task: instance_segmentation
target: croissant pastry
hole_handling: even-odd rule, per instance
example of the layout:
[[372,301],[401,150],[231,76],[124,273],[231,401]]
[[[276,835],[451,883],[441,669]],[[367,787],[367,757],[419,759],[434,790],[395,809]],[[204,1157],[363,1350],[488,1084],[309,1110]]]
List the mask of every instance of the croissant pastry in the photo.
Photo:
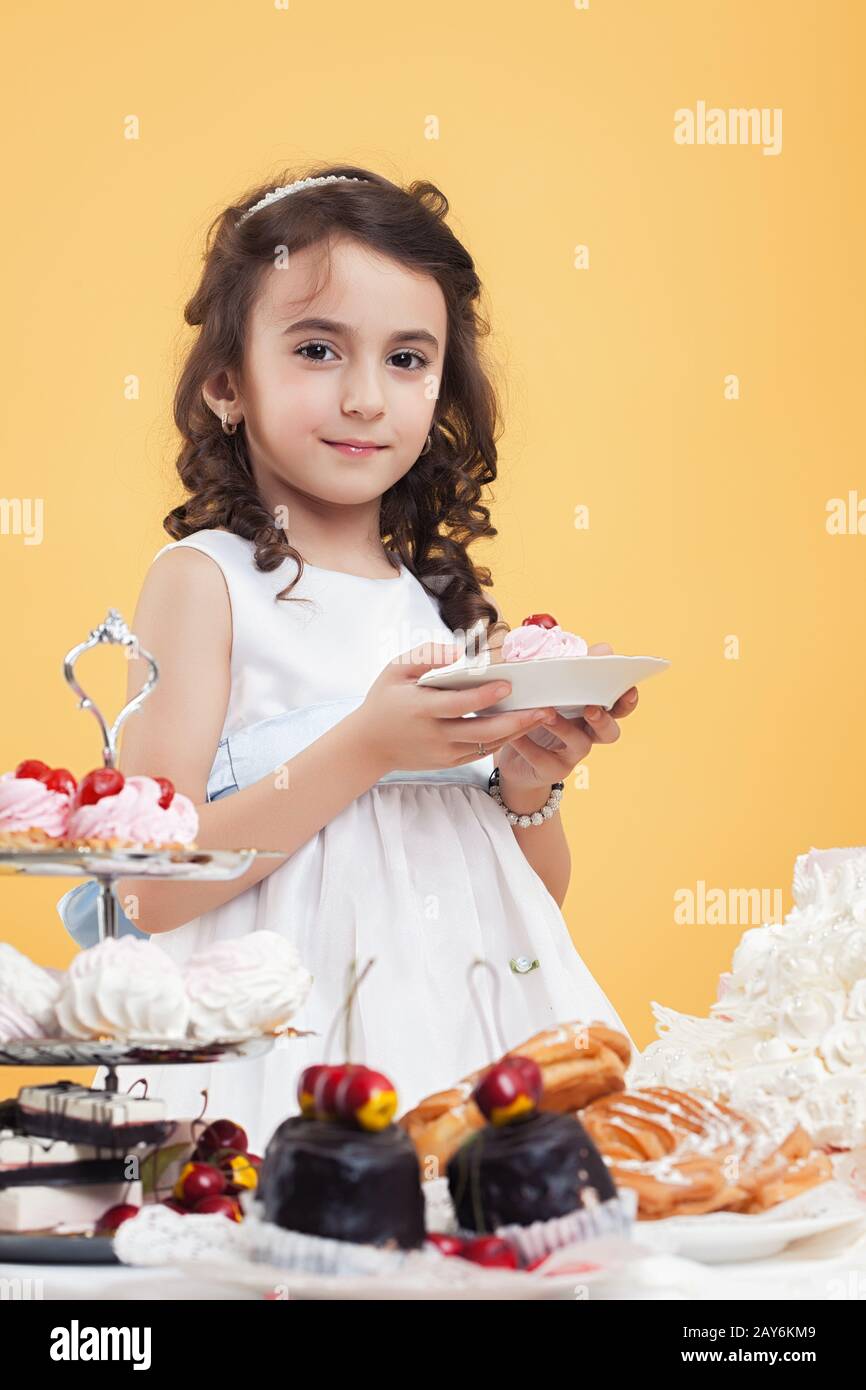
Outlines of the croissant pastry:
[[578,1116],[605,1159],[617,1186],[633,1188],[638,1197],[638,1218],[648,1220],[722,1210],[756,1213],[832,1177],[830,1157],[815,1149],[808,1133],[796,1124],[781,1142],[758,1119],[704,1096],[663,1087],[647,1087],[596,1098]]
[[[630,1043],[624,1035],[599,1022],[572,1021],[541,1031],[502,1056],[519,1055],[532,1057],[542,1069],[544,1087],[539,1109],[560,1112],[575,1111],[600,1096],[623,1089],[631,1051]],[[424,1179],[442,1176],[449,1159],[464,1140],[486,1122],[470,1094],[487,1068],[482,1067],[465,1077],[453,1087],[427,1097],[397,1120],[415,1144]]]

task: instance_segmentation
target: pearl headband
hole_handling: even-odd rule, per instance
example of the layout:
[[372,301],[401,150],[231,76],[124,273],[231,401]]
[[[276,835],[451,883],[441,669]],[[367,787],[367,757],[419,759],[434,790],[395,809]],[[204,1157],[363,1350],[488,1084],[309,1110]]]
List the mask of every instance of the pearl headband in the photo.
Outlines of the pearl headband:
[[235,225],[240,226],[247,218],[260,209],[304,187],[323,185],[335,181],[370,181],[365,179],[354,176],[328,175],[330,176],[310,177],[296,181],[292,184],[276,188],[264,196],[261,200],[245,211],[237,221]]

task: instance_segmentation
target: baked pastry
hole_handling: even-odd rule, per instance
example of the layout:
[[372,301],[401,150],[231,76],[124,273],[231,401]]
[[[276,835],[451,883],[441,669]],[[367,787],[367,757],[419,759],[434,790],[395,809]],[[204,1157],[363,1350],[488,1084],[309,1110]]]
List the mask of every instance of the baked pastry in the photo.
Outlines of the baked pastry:
[[[572,1021],[541,1031],[497,1060],[517,1055],[529,1057],[541,1067],[543,1088],[538,1104],[540,1110],[564,1113],[576,1111],[598,1096],[625,1088],[624,1077],[632,1049],[626,1036],[600,1022]],[[461,1142],[483,1127],[485,1120],[472,1095],[486,1067],[471,1073],[450,1089],[428,1096],[398,1121],[414,1142],[425,1180],[438,1177]]]
[[396,1107],[396,1091],[385,1076],[366,1067],[348,1064],[344,1066],[317,1066],[304,1069],[297,1090],[301,1113],[284,1120],[269,1141],[260,1170],[256,1202],[265,1221],[284,1230],[334,1240],[404,1250],[420,1248],[425,1240],[425,1205],[415,1151],[409,1137],[391,1121]]
[[561,628],[554,618],[547,614],[537,614],[525,618],[520,626],[510,630],[505,636],[501,645],[501,661],[517,661],[540,660],[573,656],[584,656],[588,654],[588,645],[582,637]]
[[31,759],[20,762],[15,770],[0,775],[0,849],[55,849],[64,843],[72,798],[76,790],[76,781],[68,769],[51,767],[41,760]]
[[65,840],[68,847],[98,850],[131,849],[194,849],[199,822],[197,810],[190,798],[176,791],[171,781],[165,777],[125,776],[117,768],[103,767],[86,774],[79,785],[70,808]]
[[618,1187],[632,1189],[638,1196],[638,1218],[648,1220],[722,1210],[752,1213],[761,1211],[834,1176],[829,1156],[817,1150],[805,1130],[794,1122],[780,1135],[756,1119],[708,1097],[663,1087],[629,1090],[596,1099],[579,1113],[581,1121],[603,1156]]
[[445,1176],[460,1231],[499,1238],[508,1244],[515,1259],[526,1264],[542,1259],[559,1247],[611,1230],[628,1230],[632,1216],[619,1202],[617,1189],[604,1160],[578,1118],[573,1114],[538,1109],[543,1093],[543,1071],[532,1058],[512,1052],[483,1073],[473,1092],[473,1100],[488,1123],[465,1139],[448,1161]]

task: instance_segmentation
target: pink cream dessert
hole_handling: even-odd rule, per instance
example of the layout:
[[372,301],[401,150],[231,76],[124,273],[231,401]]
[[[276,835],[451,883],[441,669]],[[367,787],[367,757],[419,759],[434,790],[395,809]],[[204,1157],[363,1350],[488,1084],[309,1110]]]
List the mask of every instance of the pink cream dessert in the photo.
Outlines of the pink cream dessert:
[[155,849],[171,848],[194,849],[199,820],[194,803],[186,796],[177,792],[169,779],[134,775],[126,777],[116,768],[104,767],[95,770],[82,779],[70,812],[66,840],[69,846],[105,850],[124,848]]
[[64,842],[72,799],[76,790],[76,780],[66,768],[53,768],[37,758],[20,762],[14,772],[7,772],[0,776],[0,849],[48,849],[60,847]]
[[588,645],[582,637],[562,629],[550,614],[536,614],[524,619],[521,625],[506,634],[501,647],[501,658],[502,662],[535,660],[588,655]]

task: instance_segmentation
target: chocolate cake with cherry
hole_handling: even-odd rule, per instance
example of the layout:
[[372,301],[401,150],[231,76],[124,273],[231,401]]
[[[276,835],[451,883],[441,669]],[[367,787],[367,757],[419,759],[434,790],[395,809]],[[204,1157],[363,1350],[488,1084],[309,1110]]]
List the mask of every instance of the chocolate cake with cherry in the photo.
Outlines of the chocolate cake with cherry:
[[350,1242],[409,1249],[421,1247],[425,1239],[425,1205],[416,1150],[407,1133],[392,1122],[397,1103],[396,1093],[388,1078],[362,1065],[308,1067],[301,1075],[298,1092],[301,1114],[287,1118],[272,1135],[262,1161],[256,1200],[261,1202],[264,1219],[285,1229]]
[[531,1058],[509,1056],[485,1072],[472,1095],[489,1122],[469,1136],[451,1157],[446,1168],[447,1182],[459,1225],[465,1230],[488,1232],[513,1224],[524,1226],[561,1217],[618,1195],[604,1159],[578,1119],[572,1114],[538,1110],[543,1084],[540,1069]]

